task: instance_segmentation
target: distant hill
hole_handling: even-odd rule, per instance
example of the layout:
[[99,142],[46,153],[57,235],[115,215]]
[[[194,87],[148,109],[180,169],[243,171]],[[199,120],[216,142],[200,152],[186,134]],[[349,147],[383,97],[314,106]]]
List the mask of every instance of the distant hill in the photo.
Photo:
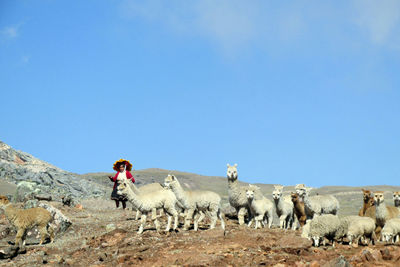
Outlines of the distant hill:
[[[104,195],[105,191],[104,188],[95,183],[88,182],[83,180],[76,175],[72,173],[65,171],[24,152],[16,150],[3,142],[0,141],[0,179],[2,188],[1,192],[11,190],[15,191],[15,187],[11,186],[21,181],[27,181],[35,183],[42,193],[48,193],[53,195],[53,197],[67,194],[71,194],[75,197],[91,197]],[[13,194],[13,192],[8,192],[9,194]]]

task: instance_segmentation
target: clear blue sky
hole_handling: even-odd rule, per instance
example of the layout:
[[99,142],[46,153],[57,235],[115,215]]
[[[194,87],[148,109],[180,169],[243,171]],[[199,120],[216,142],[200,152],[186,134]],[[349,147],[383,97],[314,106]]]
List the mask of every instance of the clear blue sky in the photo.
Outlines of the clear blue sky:
[[225,176],[226,163],[238,163],[240,180],[251,182],[291,184],[304,183],[311,186],[342,185],[398,184],[400,176],[400,1],[238,1],[234,0],[172,1],[25,1],[1,0],[0,5],[0,140],[62,168],[77,173],[112,171],[112,163],[121,157],[131,159],[136,170],[153,167],[193,172],[201,174]]

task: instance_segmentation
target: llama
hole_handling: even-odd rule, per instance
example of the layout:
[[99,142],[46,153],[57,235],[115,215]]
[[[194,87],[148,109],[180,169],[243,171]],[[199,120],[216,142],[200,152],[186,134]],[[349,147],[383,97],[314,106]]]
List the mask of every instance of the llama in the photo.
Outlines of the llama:
[[362,189],[363,193],[363,206],[360,210],[359,212],[359,216],[364,216],[367,209],[370,207],[374,205],[374,200],[371,194],[371,191],[369,190]]
[[10,223],[16,227],[17,231],[15,245],[17,245],[21,248],[25,247],[25,242],[27,230],[37,226],[40,232],[41,236],[39,245],[42,245],[46,238],[50,236],[50,242],[54,242],[54,231],[50,224],[53,219],[49,211],[41,207],[32,208],[24,210],[16,208],[11,204],[6,196],[0,196],[0,208],[4,209],[5,214]]
[[393,206],[387,206],[384,200],[384,192],[382,191],[376,191],[373,193],[374,199],[374,203],[375,205],[367,209],[365,216],[370,217],[375,220],[376,227],[375,229],[376,237],[377,237],[379,241],[381,236],[381,231],[385,224],[387,220],[395,218],[399,216],[400,214],[400,210],[397,208]]
[[280,228],[283,229],[287,229],[291,227],[292,225],[295,230],[297,222],[295,224],[294,222],[295,218],[294,217],[294,206],[292,202],[290,200],[288,201],[282,197],[283,191],[283,186],[279,185],[274,185],[275,188],[272,194],[276,209],[276,212],[279,218],[280,222]]
[[157,231],[159,231],[160,228],[156,213],[157,209],[163,209],[168,216],[168,220],[167,225],[165,230],[166,232],[170,231],[172,215],[174,218],[174,223],[173,230],[177,229],[178,221],[178,213],[176,209],[177,200],[173,192],[165,189],[150,193],[137,195],[130,187],[128,183],[124,181],[124,182],[119,184],[118,189],[118,194],[126,196],[131,203],[136,207],[137,207],[142,214],[141,219],[141,223],[138,232],[139,235],[143,232],[145,223],[146,223],[147,215],[151,212],[153,221]]
[[306,224],[307,215],[306,217],[304,202],[301,201],[301,199],[297,193],[292,192],[291,195],[291,199],[293,203],[294,207],[294,212],[299,222],[301,228],[302,227]]
[[255,229],[260,228],[262,224],[264,227],[264,220],[266,220],[268,224],[268,228],[271,228],[272,223],[273,219],[273,202],[263,196],[259,197],[257,193],[260,189],[257,186],[249,185],[249,187],[246,191],[246,196],[248,200],[248,203],[252,217],[248,223],[248,227],[252,226],[251,225],[253,220],[255,220]]
[[305,211],[308,219],[312,219],[316,215],[327,214],[331,214],[336,215],[339,209],[339,202],[334,196],[330,195],[318,195],[309,197],[309,191],[312,189],[304,187],[304,183],[296,186],[296,191],[302,199],[304,203],[305,207]]
[[244,225],[244,218],[246,214],[250,214],[248,207],[248,201],[246,195],[246,190],[249,188],[245,186],[239,186],[237,168],[237,164],[231,166],[227,163],[227,170],[228,188],[229,202],[231,206],[235,208],[238,216],[239,225]]
[[221,210],[220,204],[221,198],[217,193],[210,191],[184,191],[177,178],[173,175],[169,175],[165,178],[164,183],[166,187],[171,188],[177,199],[183,206],[185,210],[186,215],[185,219],[184,230],[189,229],[191,221],[195,213],[199,213],[200,214],[199,218],[194,221],[194,230],[197,231],[198,229],[198,223],[205,217],[205,213],[210,216],[211,222],[210,229],[214,229],[218,218],[220,219],[222,229],[225,229],[225,224]]

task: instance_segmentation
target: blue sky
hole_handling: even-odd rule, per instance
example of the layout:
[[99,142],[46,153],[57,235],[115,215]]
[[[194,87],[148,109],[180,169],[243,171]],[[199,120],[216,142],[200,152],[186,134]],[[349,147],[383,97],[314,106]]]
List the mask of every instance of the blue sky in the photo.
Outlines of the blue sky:
[[131,159],[136,170],[154,167],[212,175],[225,176],[226,163],[238,163],[240,179],[249,182],[292,184],[305,183],[310,186],[345,185],[399,184],[400,167],[400,2],[396,0],[366,1],[241,1],[234,0],[172,1],[24,1],[2,0],[0,4],[0,140],[62,168],[77,173],[111,171],[112,163],[121,157]]

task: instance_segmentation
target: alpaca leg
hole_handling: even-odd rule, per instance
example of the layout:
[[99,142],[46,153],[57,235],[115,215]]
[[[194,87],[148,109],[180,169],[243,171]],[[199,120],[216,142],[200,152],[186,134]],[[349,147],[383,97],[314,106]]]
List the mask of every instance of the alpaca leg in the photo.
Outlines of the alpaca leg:
[[167,228],[166,226],[165,232],[169,232],[171,227],[172,218],[168,213],[167,215],[168,219],[167,224]]
[[145,223],[146,223],[147,216],[146,214],[142,214],[141,218],[141,222],[138,232],[138,234],[141,234],[143,232]]
[[205,216],[204,212],[200,211],[199,211],[198,215],[199,214],[198,218],[194,220],[194,230],[196,231],[198,230],[198,226],[199,222],[201,222],[205,217]]
[[255,218],[251,218],[249,221],[248,225],[246,226],[251,227],[252,223],[254,219]]
[[225,225],[224,216],[219,208],[218,212],[218,216],[221,222],[221,228],[225,230]]
[[218,213],[219,207],[217,206],[213,206],[209,211],[210,219],[211,217],[211,222],[210,229],[214,229],[218,218]]
[[286,225],[285,220],[285,216],[283,215],[281,216],[280,217],[280,227],[281,229],[285,229]]
[[292,230],[296,230],[299,222],[297,216],[294,215],[292,219],[293,223],[292,224]]
[[267,214],[268,222],[268,228],[270,229],[272,226],[273,220],[273,216],[272,212],[268,212]]
[[243,225],[244,223],[244,219],[246,212],[247,214],[247,209],[244,207],[243,207],[239,209],[238,216],[239,225]]
[[138,210],[136,210],[136,215],[135,220],[138,220],[141,215],[141,212]]
[[53,243],[54,241],[54,231],[53,227],[50,227],[52,226],[48,224],[47,226],[47,230],[49,234],[50,238],[50,243]]
[[43,225],[45,226],[41,226],[40,225],[39,230],[41,237],[39,245],[42,245],[46,238],[49,236],[47,230],[47,225]]
[[263,220],[264,216],[262,215],[257,215],[255,218],[255,223],[256,221],[255,225],[255,229],[261,228],[260,222]]
[[153,208],[151,212],[152,214],[152,219],[154,224],[156,228],[156,231],[159,232],[160,230],[160,226],[157,215],[157,209],[155,208]]
[[190,227],[191,221],[193,217],[195,210],[194,208],[189,208],[191,209],[188,209],[185,220],[184,229],[184,230],[188,230]]
[[25,232],[26,230],[21,228],[17,230],[15,245],[18,245],[20,249],[21,248],[24,247],[23,241],[24,243],[25,239],[24,241]]

